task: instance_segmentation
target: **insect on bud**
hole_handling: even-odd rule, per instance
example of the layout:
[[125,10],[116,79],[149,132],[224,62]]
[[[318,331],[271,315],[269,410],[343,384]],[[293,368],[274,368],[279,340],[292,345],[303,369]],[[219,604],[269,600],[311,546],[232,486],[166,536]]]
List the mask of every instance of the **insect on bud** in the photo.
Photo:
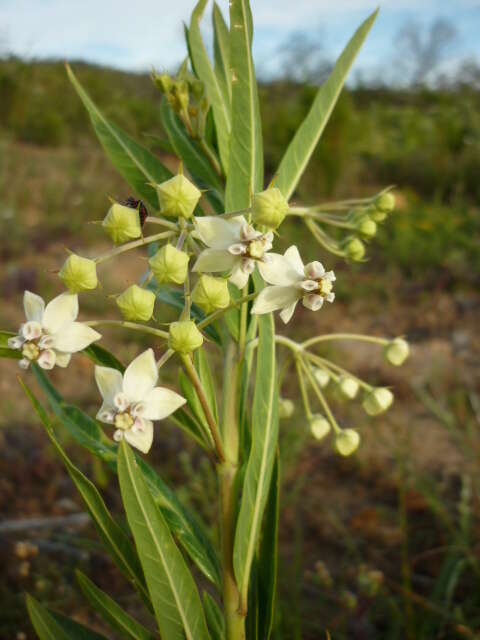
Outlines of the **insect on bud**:
[[279,419],[288,419],[293,415],[294,411],[294,404],[291,399],[285,398],[279,398]]
[[316,368],[314,371],[314,376],[317,382],[321,388],[324,388],[329,384],[330,380],[330,376],[328,372],[324,369],[322,368]]
[[188,254],[178,249],[171,245],[167,244],[160,248],[153,257],[149,259],[149,264],[156,279],[159,284],[170,282],[171,283],[180,284],[184,283],[187,275],[189,258]]
[[390,390],[386,388],[375,388],[366,396],[363,402],[363,407],[367,414],[374,416],[382,413],[388,409],[391,405],[393,403],[394,397]]
[[201,196],[201,191],[182,174],[179,174],[160,184],[156,185],[156,188],[162,214],[167,216],[188,218],[192,217],[195,208]]
[[116,302],[126,320],[146,322],[152,318],[155,302],[155,294],[151,291],[142,288],[135,284],[133,284],[124,291],[121,295],[117,297]]
[[230,296],[228,288],[228,281],[225,279],[204,274],[199,279],[192,292],[192,301],[200,307],[204,312],[208,314],[218,309],[224,309],[229,306]]
[[344,375],[339,378],[338,383],[338,387],[342,394],[347,398],[351,400],[355,398],[357,394],[359,389],[359,385],[358,381],[354,378],[346,375]]
[[201,333],[194,322],[188,320],[186,321],[176,321],[171,324],[169,330],[169,347],[175,351],[185,355],[190,353],[202,346],[203,342],[203,337]]
[[263,225],[272,229],[277,228],[283,221],[289,209],[288,202],[281,192],[278,188],[272,187],[254,195],[253,201],[252,212],[253,221],[259,225]]
[[337,452],[341,455],[346,457],[350,455],[355,452],[359,445],[360,441],[360,437],[357,431],[350,429],[345,429],[337,433],[335,437],[334,445]]
[[84,258],[72,253],[65,261],[58,275],[72,294],[87,290],[95,289],[98,283],[95,260]]
[[409,356],[409,345],[404,339],[400,338],[396,338],[387,345],[386,346],[384,351],[384,355],[387,361],[391,364],[395,366],[401,366]]
[[365,246],[361,240],[354,237],[350,237],[347,241],[344,247],[345,252],[348,258],[354,261],[362,261],[365,255]]
[[105,230],[115,244],[120,244],[140,237],[142,233],[139,210],[130,206],[114,203],[107,214],[102,223]]
[[330,431],[331,427],[329,421],[321,415],[314,415],[310,421],[310,430],[312,434],[316,440],[321,440],[327,436]]

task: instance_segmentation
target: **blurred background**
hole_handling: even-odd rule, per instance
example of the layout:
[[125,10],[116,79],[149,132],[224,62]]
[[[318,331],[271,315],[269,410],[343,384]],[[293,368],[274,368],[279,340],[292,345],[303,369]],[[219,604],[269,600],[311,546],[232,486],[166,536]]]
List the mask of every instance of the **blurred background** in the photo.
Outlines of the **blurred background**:
[[[363,443],[357,456],[340,460],[327,444],[312,441],[293,382],[281,391],[298,405],[293,418],[282,423],[282,499],[278,603],[274,640],[317,640],[329,629],[332,639],[387,639],[480,638],[480,394],[480,220],[480,2],[476,0],[386,1],[294,199],[297,204],[372,195],[389,184],[396,184],[397,208],[369,246],[367,263],[349,266],[326,254],[320,258],[337,272],[336,303],[316,315],[299,309],[295,337],[335,331],[407,336],[412,346],[411,359],[399,370],[386,366],[374,347],[351,344],[327,353],[373,384],[391,385],[397,397],[391,412],[369,420],[358,404],[333,402],[340,423],[361,429]],[[0,328],[15,331],[22,319],[22,293],[27,287],[48,299],[61,290],[53,271],[63,263],[66,247],[84,255],[97,255],[109,246],[98,226],[86,224],[103,218],[109,206],[108,195],[121,201],[131,192],[105,158],[78,97],[68,82],[62,60],[69,59],[79,78],[104,113],[176,169],[177,160],[165,152],[159,114],[160,97],[149,79],[150,68],[174,71],[184,56],[181,20],[187,21],[194,3],[188,0],[171,3],[139,0],[131,5],[105,0],[74,2],[26,0],[0,0]],[[106,633],[77,590],[72,572],[78,566],[134,613],[137,607],[128,588],[102,552],[80,502],[69,479],[19,388],[15,362],[0,360],[0,639],[26,640],[34,637],[25,619],[24,591]],[[267,175],[272,175],[288,143],[349,36],[374,7],[363,0],[252,1],[256,24],[255,57],[260,83]],[[171,424],[159,424],[151,458],[165,480],[214,527],[216,488],[208,463]],[[83,295],[83,317],[113,316],[115,304],[103,295],[120,292],[145,268],[128,257],[102,273],[103,292]],[[92,414],[99,408],[90,362],[78,356],[66,372],[54,370],[51,378],[70,401]],[[116,482],[100,464],[75,447],[65,435],[64,443],[73,458],[102,488],[109,506],[121,514]],[[142,337],[105,331],[105,343],[126,362],[147,344]],[[280,244],[298,243],[309,260],[318,258],[319,250],[301,224],[290,222],[281,228]]]

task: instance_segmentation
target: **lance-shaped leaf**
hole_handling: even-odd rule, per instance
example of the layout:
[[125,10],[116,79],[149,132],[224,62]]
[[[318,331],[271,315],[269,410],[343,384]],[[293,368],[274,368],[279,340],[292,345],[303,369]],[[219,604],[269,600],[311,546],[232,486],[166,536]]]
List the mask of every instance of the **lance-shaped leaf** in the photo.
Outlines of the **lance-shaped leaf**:
[[232,71],[232,131],[231,135],[229,169],[226,188],[226,211],[239,210],[250,206],[252,195],[263,188],[263,150],[261,124],[257,87],[251,49],[253,31],[251,14],[248,0],[230,0],[230,59]]
[[212,108],[216,129],[220,157],[224,172],[228,173],[229,151],[229,142],[231,127],[231,119],[230,106],[226,100],[218,79],[213,69],[201,35],[200,22],[208,0],[199,0],[192,13],[190,25],[188,32],[189,51],[191,56],[192,65],[198,77],[204,82],[208,98]]
[[327,123],[333,110],[352,64],[375,20],[378,13],[378,9],[359,27],[337,61],[328,79],[320,88],[308,113],[290,143],[278,169],[275,186],[279,188],[287,199],[291,197],[305,169]]
[[161,635],[169,640],[208,640],[209,635],[202,605],[196,585],[181,553],[174,543],[168,525],[156,505],[130,447],[123,441],[119,445],[118,471],[121,493],[128,522],[133,534],[144,572]]
[[67,635],[70,640],[107,640],[105,636],[101,635],[97,632],[90,629],[72,619],[65,616],[64,615],[50,609],[47,609],[48,613],[53,617],[55,621]]
[[212,640],[225,640],[225,622],[223,614],[217,603],[208,592],[203,592],[203,598],[206,617]]
[[95,364],[116,369],[122,373],[124,372],[125,368],[123,364],[110,352],[102,346],[95,344],[91,344],[90,346],[83,350],[83,353],[92,360]]
[[230,105],[232,100],[231,89],[230,56],[229,32],[221,11],[215,1],[214,3],[212,17],[213,28],[214,32],[214,49],[215,73],[218,79],[226,100]]
[[21,351],[19,350],[10,349],[8,346],[8,339],[15,336],[15,334],[11,332],[7,331],[0,331],[0,358],[19,359],[23,358]]
[[61,615],[47,609],[31,596],[27,593],[26,598],[27,611],[33,626],[40,640],[106,640],[106,638],[82,625]]
[[247,600],[250,571],[260,535],[262,519],[269,492],[278,436],[278,406],[275,358],[275,345],[274,324],[272,314],[258,317],[259,339],[257,350],[256,373],[252,417],[252,442],[246,470],[240,509],[235,533],[234,552],[234,568],[243,603],[246,604]]
[[89,602],[91,606],[95,608],[105,621],[120,634],[122,638],[138,640],[153,640],[153,634],[128,614],[107,594],[99,588],[84,574],[77,569],[76,574],[78,583],[84,595]]
[[68,76],[87,110],[96,133],[107,155],[115,167],[141,198],[145,200],[155,209],[159,208],[157,193],[150,183],[160,183],[170,178],[172,174],[150,151],[136,142],[127,134],[107,119],[96,106],[77,79],[70,67],[67,65]]

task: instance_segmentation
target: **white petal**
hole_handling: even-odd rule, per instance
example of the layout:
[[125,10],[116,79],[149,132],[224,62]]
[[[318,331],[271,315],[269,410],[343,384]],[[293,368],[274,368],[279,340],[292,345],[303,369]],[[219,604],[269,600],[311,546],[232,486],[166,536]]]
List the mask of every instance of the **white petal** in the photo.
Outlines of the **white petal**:
[[78,297],[76,294],[64,293],[51,300],[46,306],[42,322],[44,328],[50,333],[55,333],[64,326],[74,321],[78,315]]
[[333,303],[335,299],[335,293],[331,292],[326,296],[326,300],[330,303]]
[[142,412],[142,416],[151,420],[160,420],[165,418],[175,412],[180,407],[186,403],[186,399],[174,392],[168,389],[160,387],[156,387],[149,392],[145,397],[143,401],[145,407]]
[[75,353],[85,348],[93,342],[101,338],[101,335],[96,331],[90,327],[80,322],[71,322],[63,327],[60,331],[52,336],[53,340],[52,345],[54,349],[68,353]]
[[268,286],[261,291],[259,295],[255,300],[252,310],[252,314],[265,314],[280,309],[282,309],[296,303],[299,297],[299,291],[292,287],[276,286]]
[[25,291],[23,301],[25,314],[27,321],[35,321],[41,323],[43,317],[45,306],[43,299],[39,296],[29,291]]
[[158,379],[158,372],[155,359],[154,354],[152,349],[148,349],[132,361],[125,371],[123,381],[123,390],[131,402],[137,402],[143,400],[146,395],[155,387]]
[[238,216],[231,219],[223,219],[216,216],[195,217],[195,224],[200,238],[207,246],[218,249],[222,248],[226,248],[230,245],[240,240],[242,227],[247,223],[243,216]]
[[192,271],[207,272],[215,272],[230,271],[238,261],[238,257],[228,252],[228,249],[205,249],[198,257]]
[[247,283],[249,278],[249,273],[242,268],[242,263],[237,260],[237,264],[233,270],[229,280],[233,284],[239,289],[243,289]]
[[295,245],[293,245],[287,249],[284,254],[284,257],[288,259],[292,266],[303,278],[304,274],[304,265],[300,255],[298,249]]
[[56,352],[51,349],[46,350],[42,351],[37,361],[38,365],[43,369],[47,370],[51,370],[55,366],[56,358]]
[[113,400],[116,394],[122,390],[123,378],[122,374],[118,370],[108,367],[100,366],[96,365],[95,368],[95,379],[99,390],[105,402],[111,407],[113,407]]
[[310,294],[303,297],[302,301],[304,306],[309,309],[313,311],[317,311],[322,307],[323,303],[323,297],[319,295],[315,294]]
[[331,281],[332,282],[336,281],[336,277],[335,274],[333,270],[326,272],[323,277],[326,279]]
[[56,354],[56,365],[60,367],[65,368],[67,367],[71,359],[71,354],[57,351]]
[[266,282],[272,285],[285,286],[296,284],[302,279],[304,278],[303,273],[300,275],[293,267],[290,261],[285,257],[279,254],[269,253],[265,262],[259,262],[258,265],[261,276]]
[[283,309],[279,314],[283,322],[286,324],[290,321],[291,317],[292,317],[296,307],[297,301],[295,301],[295,302],[288,306]]
[[142,420],[142,429],[137,429],[133,430],[133,428],[129,429],[124,432],[124,438],[129,444],[138,449],[143,453],[147,453],[150,449],[153,441],[153,423],[149,420]]

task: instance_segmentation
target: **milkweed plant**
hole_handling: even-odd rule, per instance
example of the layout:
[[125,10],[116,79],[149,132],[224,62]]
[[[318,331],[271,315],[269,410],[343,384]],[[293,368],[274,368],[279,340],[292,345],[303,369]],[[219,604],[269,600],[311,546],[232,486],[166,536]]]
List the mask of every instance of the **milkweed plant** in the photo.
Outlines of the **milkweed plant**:
[[[340,456],[352,455],[361,443],[357,430],[340,426],[328,404],[333,391],[350,400],[360,398],[367,415],[378,415],[390,408],[394,396],[388,387],[374,387],[323,354],[326,342],[361,340],[381,349],[391,365],[401,365],[409,354],[405,339],[334,333],[297,340],[281,331],[294,325],[299,306],[327,316],[335,298],[335,274],[328,266],[330,254],[361,263],[368,242],[395,207],[390,188],[366,198],[300,206],[294,202],[295,190],[326,125],[351,66],[376,17],[376,11],[357,30],[319,91],[268,185],[264,179],[262,135],[257,86],[251,51],[253,27],[248,0],[231,0],[229,28],[216,4],[213,8],[213,62],[202,39],[200,22],[208,0],[199,0],[185,29],[188,56],[175,77],[154,72],[151,77],[162,95],[161,114],[169,149],[179,160],[176,174],[101,113],[68,66],[67,73],[86,108],[104,151],[135,193],[124,202],[113,201],[101,224],[114,245],[107,253],[91,259],[70,253],[57,275],[66,289],[46,304],[38,294],[26,290],[23,298],[25,321],[15,334],[2,332],[2,356],[16,358],[22,370],[31,370],[47,399],[48,413],[23,380],[22,385],[77,488],[109,554],[150,612],[150,623],[138,622],[80,571],[77,582],[89,602],[119,636],[144,640],[160,636],[165,640],[266,640],[273,631],[279,503],[278,420],[293,414],[293,398],[281,398],[276,350],[286,349],[298,380],[305,418],[313,439],[329,441]],[[219,535],[211,538],[199,515],[189,511],[147,461],[165,419],[171,419],[210,457],[218,477]],[[116,297],[112,319],[77,320],[80,298],[99,286],[103,273],[128,251],[148,252],[148,268],[141,280]],[[113,518],[95,485],[70,461],[55,430],[65,428],[77,443],[102,460],[117,475],[129,530]],[[92,381],[98,389],[98,412],[93,417],[68,404],[45,373],[55,367],[66,368],[79,351],[93,361]],[[98,634],[27,597],[29,616],[40,639],[99,638]],[[125,366],[100,344],[103,325],[143,333],[151,346]],[[282,255],[275,248],[285,220],[291,216],[306,224],[311,242],[305,247],[290,246]],[[164,366],[169,360],[180,368],[178,390],[162,384]],[[210,365],[213,349],[223,358],[223,367]],[[170,306],[177,318],[166,324],[162,312]]]

